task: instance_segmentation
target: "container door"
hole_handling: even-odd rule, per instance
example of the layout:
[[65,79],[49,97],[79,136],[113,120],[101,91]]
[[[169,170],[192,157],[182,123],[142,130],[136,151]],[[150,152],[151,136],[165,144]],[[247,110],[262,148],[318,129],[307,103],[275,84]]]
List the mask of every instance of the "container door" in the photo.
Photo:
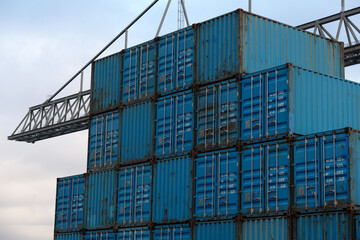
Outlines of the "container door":
[[177,53],[177,83],[176,88],[183,88],[192,84],[193,82],[193,71],[194,49],[194,36],[193,29],[186,29],[183,31],[179,31],[177,35],[177,42],[178,40],[177,48],[178,46]]
[[216,127],[217,123],[216,108],[216,85],[211,86],[207,86],[199,92],[198,101],[198,114],[197,121],[198,119],[197,128],[197,137],[198,141],[197,144],[200,149],[205,149],[216,146]]
[[238,121],[237,123],[238,115],[238,102],[237,85],[236,81],[231,82],[227,81],[228,82],[219,85],[218,93],[219,105],[218,111],[219,117],[219,136],[218,140],[220,145],[227,145],[227,146],[231,143],[236,142],[238,138]]
[[132,223],[132,218],[134,214],[133,211],[133,206],[134,202],[133,197],[133,193],[134,185],[133,187],[134,172],[134,168],[126,168],[124,169],[119,171],[119,175],[118,200],[118,209],[117,222],[120,224],[127,224]]
[[155,59],[156,51],[155,44],[153,43],[146,43],[140,47],[140,58],[139,56],[140,61],[139,66],[140,64],[139,82],[138,87],[139,85],[139,92],[138,94],[139,98],[146,97],[147,97],[154,94],[155,90]]
[[150,231],[147,229],[142,228],[138,229],[134,229],[133,231],[133,235],[132,238],[129,239],[134,240],[150,240]]
[[241,89],[242,93],[242,103],[241,112],[242,116],[241,131],[241,140],[250,140],[254,139],[261,138],[263,130],[262,131],[263,105],[263,83],[264,85],[263,75],[259,74],[250,77],[242,81]]
[[84,240],[115,240],[115,234],[113,232],[107,231],[101,231],[97,232],[93,231],[95,232],[87,232],[84,236]]
[[288,69],[282,69],[268,72],[264,75],[265,83],[264,87],[265,93],[264,92],[265,100],[264,106],[265,108],[264,112],[265,116],[264,123],[265,126],[263,134],[267,137],[273,136],[277,136],[278,134],[287,133],[289,128],[288,123],[288,108],[289,110],[288,102]]
[[119,142],[119,113],[112,112],[106,115],[105,116],[105,127],[104,138],[105,136],[104,162],[103,164],[104,166],[116,164],[118,156]]
[[89,142],[89,153],[88,168],[96,168],[97,166],[101,166],[103,163],[103,152],[104,134],[103,136],[104,130],[103,132],[104,124],[103,115],[99,115],[101,116],[97,116],[93,117],[91,121]]
[[167,225],[169,226],[156,227],[153,233],[153,240],[190,240],[191,238],[191,232],[189,227],[180,225]]
[[137,46],[126,51],[125,50],[124,57],[123,82],[123,86],[122,97],[123,102],[128,102],[132,100],[136,100],[138,98],[137,93],[137,87],[138,70],[139,72],[138,65],[138,55],[139,50]]
[[173,143],[172,140],[173,130],[174,132],[173,125],[174,117],[173,113],[174,109],[173,110],[173,105],[174,97],[166,97],[159,100],[156,104],[157,111],[156,130],[156,149],[155,154],[158,156],[170,155],[172,152],[172,147]]
[[243,150],[242,155],[242,205],[241,210],[242,208],[243,213],[251,214],[256,213],[262,213],[264,204],[264,180],[263,169],[264,153],[265,149],[261,146],[252,146],[251,148]]
[[277,143],[272,145],[268,144],[265,146],[266,150],[265,169],[266,181],[265,192],[266,196],[266,200],[265,207],[267,212],[275,212],[284,211],[289,208],[289,201],[290,197],[289,190],[289,168],[290,164],[289,153],[289,145],[284,143],[280,144]]
[[208,154],[203,155],[196,159],[196,169],[195,186],[196,190],[195,201],[195,217],[204,217],[215,216],[216,212],[215,208],[216,204],[216,189],[217,181],[216,177],[217,155],[214,153]]
[[223,152],[218,154],[218,163],[217,174],[218,178],[217,191],[218,191],[217,196],[217,215],[223,215],[227,216],[230,214],[236,214],[238,209],[238,160],[239,156],[237,151],[229,151]]
[[306,209],[316,208],[320,206],[321,192],[320,184],[321,180],[320,173],[321,169],[320,146],[320,138],[316,137],[312,138],[306,138],[300,141],[296,141],[294,145],[294,174],[295,190],[294,194],[295,198],[294,200],[295,208],[308,210]]
[[145,165],[135,167],[135,171],[134,195],[133,200],[134,198],[134,222],[139,223],[146,222],[150,220],[150,213],[151,205],[150,207],[151,199],[151,172],[152,170],[150,165]]
[[349,202],[349,153],[348,151],[349,147],[348,138],[345,133],[336,135],[335,132],[333,135],[327,136],[323,136],[322,141],[322,160],[323,182],[323,201],[324,207],[330,206],[335,207],[338,205],[350,203]]
[[176,51],[175,46],[176,48],[176,38],[173,34],[171,35],[167,35],[162,38],[158,44],[158,72],[159,77],[158,82],[158,90],[162,92],[170,91],[175,88],[176,84],[174,81],[176,75],[174,71]]

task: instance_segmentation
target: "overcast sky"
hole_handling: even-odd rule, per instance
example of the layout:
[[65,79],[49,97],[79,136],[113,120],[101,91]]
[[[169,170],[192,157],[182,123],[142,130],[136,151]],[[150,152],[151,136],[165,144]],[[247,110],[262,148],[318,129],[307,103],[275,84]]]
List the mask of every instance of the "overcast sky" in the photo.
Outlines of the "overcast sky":
[[[66,0],[59,1],[49,0],[0,0],[0,108],[0,239],[9,240],[45,240],[52,239],[53,232],[56,186],[56,178],[86,172],[87,130],[77,133],[42,141],[32,144],[13,142],[6,140],[25,115],[29,107],[43,102],[60,87],[145,8],[152,1],[148,0],[125,1],[121,0],[78,0],[74,1]],[[253,0],[253,12],[291,25],[297,25],[336,13],[340,11],[340,0],[295,0]],[[231,0],[187,0],[186,4],[190,23],[200,22],[239,8],[247,9],[247,1]],[[140,21],[129,31],[129,44],[133,45],[153,38],[155,34],[167,1],[160,0],[158,4]],[[162,34],[175,30],[177,26],[177,1],[173,0],[169,13],[163,28]],[[346,68],[346,78],[360,82],[360,66]],[[120,39],[107,53],[119,51],[124,47],[124,40]],[[350,9],[359,6],[359,0],[348,0],[345,9]],[[75,93],[78,88],[78,81],[63,94]],[[90,75],[86,73],[85,76],[88,87]],[[360,25],[358,17],[355,22]]]

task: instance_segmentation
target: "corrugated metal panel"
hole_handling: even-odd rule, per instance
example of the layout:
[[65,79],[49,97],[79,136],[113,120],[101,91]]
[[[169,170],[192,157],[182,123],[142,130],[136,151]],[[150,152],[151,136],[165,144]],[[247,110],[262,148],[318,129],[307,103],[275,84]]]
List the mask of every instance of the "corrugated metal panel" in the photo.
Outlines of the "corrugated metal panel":
[[152,235],[153,236],[153,240],[190,240],[192,239],[191,228],[187,225],[161,225],[163,226],[158,226],[154,228]]
[[92,66],[92,75],[91,98],[91,112],[104,111],[115,107],[120,104],[120,88],[121,84],[122,56],[121,52],[116,54],[109,56],[99,60],[95,61]]
[[227,217],[236,214],[238,209],[238,173],[239,153],[234,149],[211,152],[204,154],[200,154],[195,160],[195,171],[194,184],[195,188],[194,193],[195,209],[194,213],[195,217],[202,218],[215,217],[219,218],[221,216]]
[[355,218],[355,228],[356,240],[359,240],[360,238],[360,215],[356,215]]
[[116,196],[115,192],[116,188],[116,170],[105,171],[92,173],[88,174],[86,178],[86,191],[85,220],[85,224],[86,228],[90,229],[112,227],[115,223],[115,218]]
[[115,235],[115,233],[111,230],[107,230],[105,231],[89,231],[85,232],[84,239],[82,240],[116,240]]
[[291,236],[291,232],[289,232],[288,221],[286,217],[276,217],[272,218],[267,218],[251,219],[243,221],[242,225],[241,236],[241,240],[263,240],[272,239],[281,240],[285,240],[289,239],[287,235]]
[[192,27],[186,28],[161,37],[157,44],[158,44],[158,86],[157,90],[161,93],[166,93],[180,90],[191,85],[193,82],[193,73],[194,51],[194,32]]
[[117,223],[122,225],[131,224],[139,224],[146,223],[150,220],[151,200],[151,179],[152,167],[149,165],[137,165],[121,168],[118,174],[118,188],[117,219]]
[[143,102],[132,106],[126,107],[122,110],[121,115],[121,143],[120,158],[120,162],[124,163],[140,161],[141,160],[146,160],[152,156],[153,146],[153,124],[154,120],[153,118],[154,106],[154,102]]
[[150,230],[147,228],[120,228],[118,231],[117,236],[117,240],[150,240]]
[[54,239],[57,240],[82,240],[82,233],[62,233],[58,234],[55,234]]
[[102,168],[111,167],[117,164],[118,159],[119,147],[119,111],[114,111],[94,116],[91,119],[90,127],[89,131],[88,164],[87,169],[98,169]]
[[55,231],[74,231],[82,229],[84,224],[84,202],[85,180],[83,173],[82,175],[79,175],[62,178],[58,178],[57,183],[56,207],[55,216]]
[[166,157],[174,155],[184,154],[192,150],[193,144],[193,95],[191,91],[185,91],[161,98],[160,97],[156,103],[157,114],[156,117],[156,134],[155,155],[158,157]]
[[347,127],[360,128],[360,106],[358,103],[358,93],[360,90],[360,84],[341,79],[317,73],[297,67],[288,64],[249,75],[244,76],[241,86],[242,95],[241,114],[242,112],[241,135],[242,140],[248,140],[257,139],[261,137],[270,137],[288,134],[296,134],[305,135],[323,131],[327,131]]
[[221,222],[216,222],[200,223],[195,226],[195,240],[217,240],[222,239],[231,240],[235,240],[237,235],[236,230],[236,223],[232,221],[219,221]]
[[197,98],[197,148],[200,150],[204,150],[222,146],[230,146],[236,143],[238,138],[238,117],[239,113],[238,100],[238,85],[236,79],[226,81],[204,87],[200,89]]
[[280,142],[269,142],[265,143],[251,145],[242,150],[241,154],[242,172],[242,196],[241,209],[243,213],[251,215],[254,214],[269,214],[278,213],[289,209],[290,199],[290,194],[289,190],[290,184],[290,147],[288,143]]
[[192,188],[191,184],[191,160],[189,156],[181,156],[183,157],[172,158],[160,161],[155,163],[154,175],[153,198],[153,213],[152,211],[153,222],[160,223],[183,221],[190,219],[191,213]]
[[352,228],[349,222],[349,218],[348,214],[344,213],[321,213],[319,214],[303,215],[297,216],[296,221],[296,228],[297,226],[296,235],[298,240],[325,240],[329,239],[336,240],[340,240],[354,239],[350,230]]
[[125,50],[124,55],[123,79],[122,92],[122,101],[127,102],[144,98],[151,96],[155,93],[155,75],[156,45],[154,41],[150,41]]
[[356,206],[360,206],[360,188],[358,177],[360,174],[360,164],[358,163],[359,155],[359,132],[345,129],[336,131],[322,133],[298,138],[294,146],[294,161],[295,207],[305,210],[310,210],[314,208],[352,208]]

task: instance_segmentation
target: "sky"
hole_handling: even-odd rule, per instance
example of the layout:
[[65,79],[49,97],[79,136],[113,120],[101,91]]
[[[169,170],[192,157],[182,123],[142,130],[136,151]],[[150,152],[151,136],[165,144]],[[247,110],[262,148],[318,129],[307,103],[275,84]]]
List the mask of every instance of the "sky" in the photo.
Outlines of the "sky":
[[[88,130],[37,142],[32,144],[7,140],[27,112],[29,107],[42,103],[55,92],[109,42],[149,4],[150,0],[127,1],[123,0],[79,0],[75,1],[67,0],[58,1],[52,0],[0,0],[0,128],[0,239],[9,240],[47,240],[53,237],[56,188],[56,178],[83,173],[86,169]],[[254,13],[294,26],[339,12],[341,0],[294,1],[276,0],[252,0],[252,9]],[[230,0],[186,0],[186,7],[191,24],[203,21],[239,8],[248,9],[248,1]],[[129,31],[129,46],[149,40],[154,37],[167,1],[161,0]],[[160,35],[177,30],[177,1],[173,0]],[[346,78],[360,83],[360,66],[346,68]],[[120,38],[103,56],[119,51],[124,48],[124,38]],[[79,81],[75,81],[62,95],[76,93],[79,89]],[[359,0],[348,0],[345,9],[350,9],[359,6]],[[90,73],[86,71],[85,76],[85,86],[89,88]],[[360,20],[355,18],[354,22],[360,25]]]

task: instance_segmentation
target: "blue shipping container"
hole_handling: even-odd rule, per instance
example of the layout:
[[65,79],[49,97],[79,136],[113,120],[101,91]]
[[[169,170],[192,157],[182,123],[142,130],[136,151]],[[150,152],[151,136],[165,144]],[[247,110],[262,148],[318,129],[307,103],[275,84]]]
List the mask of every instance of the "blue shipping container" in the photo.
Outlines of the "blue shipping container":
[[193,146],[193,95],[191,91],[184,91],[163,97],[158,99],[156,103],[156,107],[157,111],[156,116],[156,123],[155,156],[160,157],[167,157],[173,155],[183,155],[191,150]]
[[341,208],[356,208],[360,207],[360,184],[358,176],[360,176],[360,145],[359,141],[360,137],[360,132],[349,129],[342,129],[342,130],[320,133],[303,137],[298,137],[294,145],[294,174],[295,196],[295,207],[302,210]]
[[197,148],[200,150],[204,150],[222,146],[229,146],[235,144],[238,138],[238,118],[239,112],[238,101],[239,103],[238,94],[238,84],[235,78],[234,80],[225,81],[207,86],[200,89],[197,96]]
[[120,228],[118,231],[117,236],[117,240],[150,240],[150,230],[147,228]]
[[289,229],[288,221],[286,217],[271,217],[269,218],[260,218],[248,219],[242,222],[242,227],[240,231],[241,233],[241,240],[266,240],[271,239],[282,240],[293,239],[287,237],[292,235]]
[[241,110],[241,139],[244,141],[277,136],[288,134],[297,134],[304,135],[348,127],[360,128],[360,106],[358,103],[358,93],[360,90],[360,84],[337,78],[317,73],[287,64],[285,65],[244,76],[241,82],[242,99]]
[[251,215],[266,214],[275,214],[289,209],[290,199],[290,147],[288,142],[274,142],[276,141],[251,145],[244,148],[241,153],[242,174],[241,175],[242,180],[241,211],[245,214]]
[[198,156],[195,160],[195,171],[194,184],[195,188],[194,193],[194,197],[195,207],[194,216],[198,218],[205,218],[214,217],[216,218],[232,216],[236,214],[238,210],[238,173],[239,153],[234,148],[229,150],[225,150],[205,153]]
[[117,164],[118,160],[119,148],[119,111],[114,111],[94,116],[91,118],[89,131],[88,164],[87,169],[92,170],[109,167],[112,167]]
[[156,45],[154,41],[151,41],[144,43],[125,50],[124,55],[123,77],[122,94],[122,100],[124,103],[152,96],[155,92],[155,77]]
[[238,10],[195,25],[195,74],[195,78],[198,83],[208,83],[233,77],[238,74],[251,73],[274,67],[290,62],[298,66],[318,72],[338,77],[344,77],[343,47],[342,43],[329,40],[308,32],[302,31],[290,26],[246,12],[242,10]]
[[57,179],[56,209],[55,214],[55,231],[60,232],[67,232],[79,230],[83,229],[84,223],[84,203],[85,179],[83,174],[81,175],[72,176]]
[[152,180],[151,176],[152,172],[152,168],[151,165],[143,165],[135,165],[121,168],[118,174],[118,188],[117,195],[118,193],[117,204],[117,223],[121,225],[140,224],[146,223],[150,221],[151,199],[151,186]]
[[92,72],[91,95],[91,101],[90,99],[91,113],[113,109],[119,105],[121,100],[120,95],[120,91],[122,76],[121,77],[122,63],[122,53],[116,53],[116,54],[103,58],[94,62],[92,66]]
[[104,230],[102,231],[89,231],[85,232],[84,239],[82,240],[116,240],[115,235],[115,233],[111,230]]
[[125,163],[142,161],[148,159],[152,156],[153,146],[153,136],[154,128],[153,130],[154,114],[154,102],[143,102],[130,106],[124,108],[121,113],[120,134],[121,141],[120,154],[120,162]]
[[158,71],[157,90],[161,93],[167,93],[180,90],[190,86],[193,82],[193,73],[194,51],[194,33],[192,27],[188,27],[161,37],[158,42]]
[[161,226],[156,226],[153,231],[152,236],[153,236],[152,240],[190,240],[192,239],[192,235],[191,228],[187,225],[163,225]]
[[109,170],[107,171],[89,173],[86,177],[86,193],[85,216],[85,227],[88,229],[105,228],[114,226],[115,220],[116,196],[115,192],[116,188],[116,170]]
[[54,235],[54,240],[83,240],[82,237],[82,233],[76,232],[77,233],[72,232],[74,233],[58,233]]
[[355,218],[355,228],[356,240],[360,240],[360,215],[356,215]]
[[153,204],[152,209],[152,220],[156,223],[167,223],[185,221],[190,219],[192,210],[191,208],[192,192],[191,169],[192,162],[190,156],[183,156],[181,157],[171,158],[156,162],[154,168]]
[[234,240],[236,239],[237,233],[236,223],[233,221],[221,221],[217,222],[213,222],[199,223],[195,226],[195,240],[220,240],[218,239]]

